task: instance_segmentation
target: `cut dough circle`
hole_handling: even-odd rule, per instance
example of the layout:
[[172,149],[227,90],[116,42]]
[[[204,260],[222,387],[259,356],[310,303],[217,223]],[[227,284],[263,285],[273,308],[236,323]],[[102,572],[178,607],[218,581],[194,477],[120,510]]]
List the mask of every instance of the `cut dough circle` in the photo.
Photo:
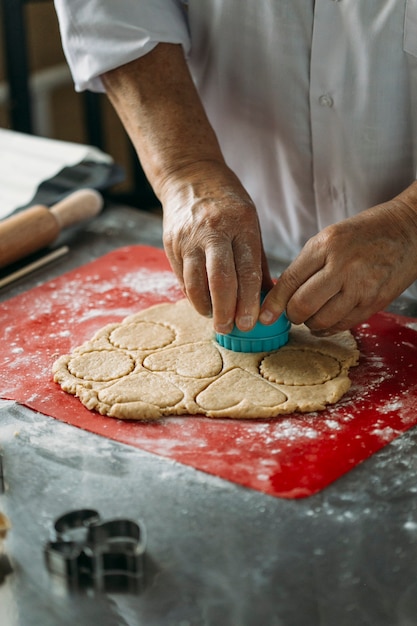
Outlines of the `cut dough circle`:
[[135,361],[127,354],[120,351],[98,350],[94,350],[72,357],[68,364],[68,370],[73,376],[81,379],[99,382],[105,382],[123,377],[132,372],[135,366]]
[[136,323],[132,323],[119,326],[110,333],[109,339],[112,344],[119,348],[131,350],[148,350],[159,349],[172,343],[175,338],[175,331],[171,328],[161,324],[145,322],[140,322]]
[[337,359],[333,357],[311,349],[288,348],[280,350],[265,357],[260,364],[260,372],[263,377],[272,382],[280,384],[294,386],[317,385],[322,384],[338,376],[340,372],[340,365]]
[[231,351],[219,345],[215,340],[211,321],[199,315],[185,299],[174,304],[170,303],[156,305],[129,317],[121,322],[104,327],[71,354],[60,357],[53,365],[54,380],[67,392],[76,395],[85,406],[102,414],[123,419],[152,420],[171,415],[200,415],[219,418],[269,418],[296,412],[318,411],[338,401],[350,387],[349,368],[357,364],[360,354],[353,336],[348,330],[323,339],[313,336],[305,326],[293,326],[286,346],[270,353],[244,353]]

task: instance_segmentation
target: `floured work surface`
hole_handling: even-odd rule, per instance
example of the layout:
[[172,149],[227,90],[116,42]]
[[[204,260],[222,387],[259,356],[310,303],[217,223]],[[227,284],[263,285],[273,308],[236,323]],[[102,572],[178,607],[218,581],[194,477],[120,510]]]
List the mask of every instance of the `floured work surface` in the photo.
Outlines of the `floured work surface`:
[[87,408],[109,416],[125,419],[156,419],[163,416],[187,414],[229,418],[269,418],[298,411],[303,412],[322,410],[328,405],[336,403],[350,387],[349,368],[357,364],[359,355],[354,338],[349,332],[340,333],[330,338],[319,338],[312,336],[306,327],[293,327],[288,344],[280,349],[270,353],[250,353],[234,352],[216,344],[211,321],[195,312],[187,300],[183,299],[175,304],[160,304],[128,317],[123,322],[107,325],[91,339],[54,363],[54,379],[66,391],[77,396]]
[[106,325],[116,323],[153,305],[168,302],[174,303],[183,297],[163,251],[149,246],[125,246],[17,296],[0,303],[0,392],[2,398],[17,401],[35,410],[87,431],[103,436],[273,496],[292,498],[309,496],[319,491],[417,424],[417,379],[415,373],[417,358],[417,320],[392,314],[379,313],[353,330],[361,355],[358,365],[350,370],[352,386],[338,402],[317,413],[293,414],[276,419],[238,420],[183,416],[164,418],[149,422],[109,418],[87,409],[76,397],[64,392],[53,380],[51,372],[53,364],[61,355],[70,353]]

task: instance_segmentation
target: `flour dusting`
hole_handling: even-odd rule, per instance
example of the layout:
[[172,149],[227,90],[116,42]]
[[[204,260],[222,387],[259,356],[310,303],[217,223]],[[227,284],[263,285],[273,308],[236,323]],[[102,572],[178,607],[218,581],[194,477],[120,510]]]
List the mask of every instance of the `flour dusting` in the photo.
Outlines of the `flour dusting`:
[[[195,455],[208,459],[214,468],[230,465],[239,474],[253,475],[258,482],[264,484],[279,476],[287,459],[300,458],[308,473],[326,459],[326,447],[346,459],[353,447],[365,449],[370,439],[378,449],[393,441],[395,446],[406,446],[408,437],[398,438],[399,434],[417,422],[417,382],[414,373],[417,349],[417,321],[401,327],[394,319],[386,337],[374,323],[363,324],[354,332],[362,355],[359,365],[351,370],[352,387],[336,405],[327,407],[326,411],[242,424],[219,421],[215,424],[208,419],[202,427],[202,418],[179,417],[165,421],[175,424],[175,429],[165,431],[164,423],[156,425],[125,425],[129,440],[136,447],[135,455],[145,450],[173,459],[187,459]],[[2,388],[8,390],[8,397],[17,397],[42,412],[45,397],[52,397],[56,390],[51,378],[51,367],[54,360],[88,339],[105,324],[122,319],[147,307],[153,302],[174,301],[183,296],[174,275],[171,271],[152,271],[132,265],[127,273],[114,264],[103,277],[98,271],[88,275],[75,271],[63,280],[58,278],[36,290],[21,295],[17,310],[13,301],[2,303],[3,313],[2,341],[7,347],[1,356],[3,374]],[[49,427],[44,429],[34,420],[29,433],[31,445],[40,447],[52,455],[77,458],[78,437],[75,432],[65,430],[66,437],[57,444],[57,437],[49,437]],[[112,446],[95,437],[85,437],[83,445],[92,447],[91,454],[103,454],[111,460]],[[98,415],[99,432],[106,433],[107,421]],[[14,427],[2,435],[10,439],[16,436]],[[114,421],[108,417],[108,432],[115,432]],[[15,392],[18,382],[24,390],[24,398]],[[218,447],[213,445],[213,430],[217,435]],[[409,530],[416,526],[417,522],[409,521]]]
[[148,292],[158,294],[163,294],[168,297],[172,295],[175,300],[178,296],[179,287],[178,282],[174,274],[168,271],[155,273],[145,269],[129,273],[124,276],[121,281],[121,284],[138,293]]

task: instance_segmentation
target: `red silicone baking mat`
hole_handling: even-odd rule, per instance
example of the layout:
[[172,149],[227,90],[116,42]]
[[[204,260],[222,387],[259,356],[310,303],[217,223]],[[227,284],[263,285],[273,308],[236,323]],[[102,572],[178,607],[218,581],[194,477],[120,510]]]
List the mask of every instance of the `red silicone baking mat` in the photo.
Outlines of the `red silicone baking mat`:
[[90,412],[74,397],[65,393],[51,380],[51,366],[57,356],[72,350],[103,326],[156,303],[177,300],[182,296],[162,250],[144,246],[128,246],[114,251],[80,268],[0,304],[0,394],[2,398],[15,400],[33,409],[86,430],[176,461],[236,483],[277,497],[299,498],[315,494],[417,423],[417,320],[379,313],[355,330],[362,356],[359,365],[351,370],[352,388],[339,404],[323,412],[267,420],[235,421],[186,416],[166,419],[153,423],[125,422]]

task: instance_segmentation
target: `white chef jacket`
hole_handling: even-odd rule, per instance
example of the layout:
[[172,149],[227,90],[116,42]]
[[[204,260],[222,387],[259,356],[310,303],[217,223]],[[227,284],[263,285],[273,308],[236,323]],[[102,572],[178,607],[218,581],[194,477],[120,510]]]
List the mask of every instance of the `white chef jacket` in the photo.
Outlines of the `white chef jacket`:
[[[100,74],[147,53],[159,42],[182,43],[197,86],[228,163],[240,178],[257,206],[265,247],[270,254],[285,260],[293,259],[308,238],[324,227],[393,197],[416,179],[417,155],[417,0],[188,0],[55,0],[64,49],[78,90],[103,90]],[[417,284],[407,292],[417,299]]]

